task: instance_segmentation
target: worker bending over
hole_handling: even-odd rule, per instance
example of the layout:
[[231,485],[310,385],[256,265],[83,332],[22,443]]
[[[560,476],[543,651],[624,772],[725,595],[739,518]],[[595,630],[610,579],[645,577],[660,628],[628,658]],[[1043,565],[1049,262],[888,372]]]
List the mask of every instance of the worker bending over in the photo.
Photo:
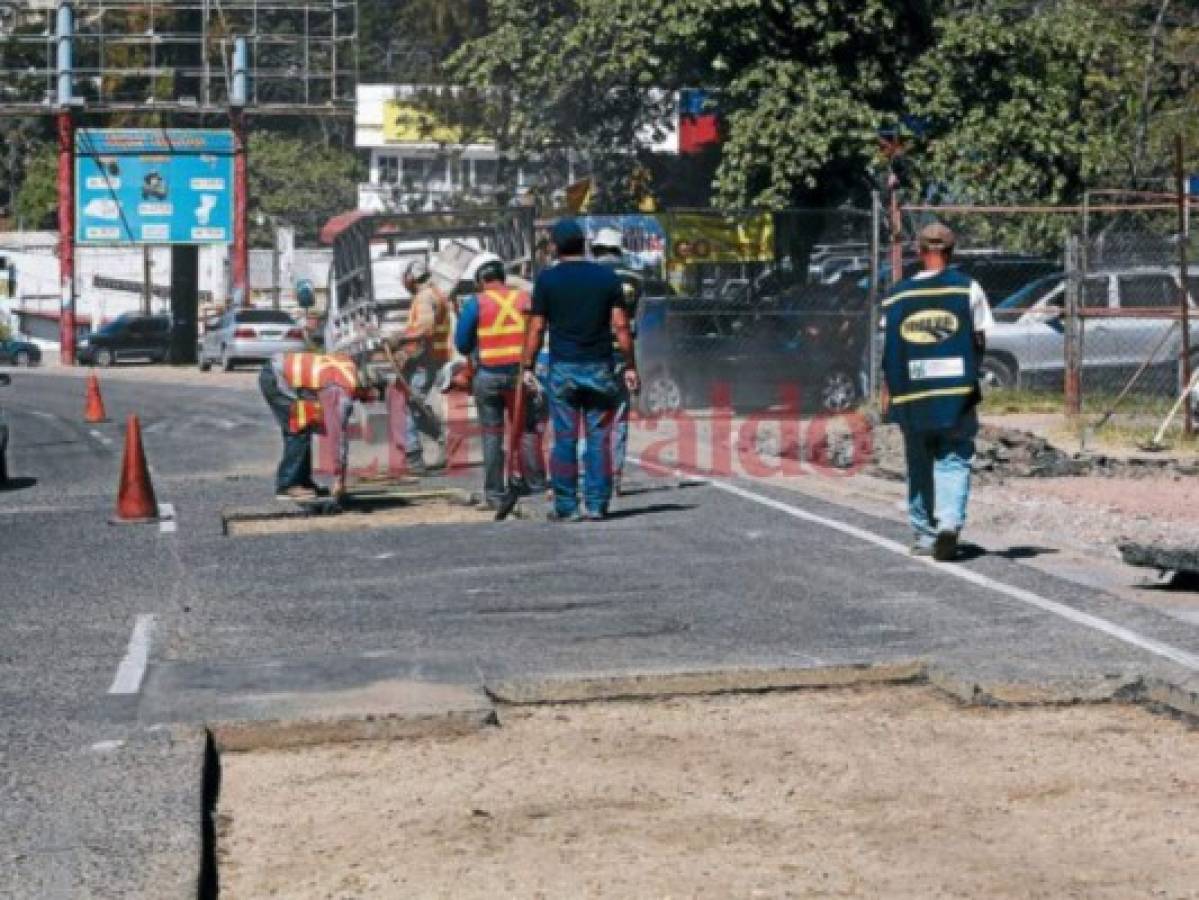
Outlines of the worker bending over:
[[276,472],[275,487],[278,498],[302,501],[317,498],[319,490],[312,477],[312,434],[323,429],[327,412],[321,397],[323,392],[336,395],[336,408],[333,412],[341,424],[336,473],[332,493],[335,499],[344,494],[348,461],[348,426],[355,399],[366,399],[375,394],[358,365],[348,355],[294,352],[275,355],[261,370],[259,380],[261,392],[281,428],[284,444],[283,454]]
[[985,348],[985,332],[995,324],[983,289],[967,275],[948,267],[956,241],[952,230],[935,222],[919,232],[918,250],[922,271],[896,285],[882,302],[885,319],[883,366],[887,392],[885,403],[888,419],[902,428],[907,466],[909,519],[915,535],[911,553],[946,561],[956,558],[958,536],[965,523],[978,422],[976,406],[980,399],[977,370]]
[[488,508],[499,509],[505,494],[505,411],[511,428],[521,428],[519,467],[526,489],[531,492],[545,491],[545,475],[540,446],[538,405],[543,402],[539,392],[525,391],[520,411],[513,408],[530,303],[529,294],[507,286],[504,264],[498,256],[490,255],[477,264],[475,278],[478,293],[465,299],[455,330],[455,344],[460,354],[476,359],[473,388],[482,434],[484,465],[484,503]]

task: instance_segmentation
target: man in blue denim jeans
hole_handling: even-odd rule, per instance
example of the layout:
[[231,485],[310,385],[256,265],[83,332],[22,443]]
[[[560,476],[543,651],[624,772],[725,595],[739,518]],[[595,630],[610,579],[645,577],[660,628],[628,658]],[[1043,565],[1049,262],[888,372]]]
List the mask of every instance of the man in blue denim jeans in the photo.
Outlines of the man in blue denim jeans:
[[912,553],[948,562],[956,557],[958,537],[965,523],[978,422],[975,408],[979,400],[978,366],[985,349],[985,332],[995,324],[984,292],[976,282],[950,265],[955,241],[954,232],[939,222],[922,228],[917,241],[922,271],[896,285],[882,301],[885,323],[883,369],[886,385],[884,401],[888,419],[903,430],[907,466],[909,519],[915,535]]
[[595,521],[607,516],[612,490],[611,432],[621,393],[613,356],[613,332],[626,362],[622,379],[627,390],[635,393],[640,387],[621,282],[612,270],[585,258],[585,237],[582,227],[573,218],[557,221],[550,234],[559,262],[541,273],[534,284],[532,315],[522,359],[523,378],[530,390],[536,390],[535,364],[545,329],[549,329],[549,358],[548,389],[554,438],[549,471],[554,492],[553,521],[578,521],[579,513],[577,445],[581,428],[585,429],[584,480],[584,517]]

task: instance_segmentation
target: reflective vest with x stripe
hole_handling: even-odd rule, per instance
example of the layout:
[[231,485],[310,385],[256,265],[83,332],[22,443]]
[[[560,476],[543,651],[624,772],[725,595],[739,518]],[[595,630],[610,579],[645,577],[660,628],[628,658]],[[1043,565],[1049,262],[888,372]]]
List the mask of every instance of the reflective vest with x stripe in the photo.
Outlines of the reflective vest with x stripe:
[[527,315],[531,305],[528,294],[517,289],[493,288],[481,292],[478,296],[479,316],[477,328],[479,364],[485,367],[494,367],[516,365],[521,361]]

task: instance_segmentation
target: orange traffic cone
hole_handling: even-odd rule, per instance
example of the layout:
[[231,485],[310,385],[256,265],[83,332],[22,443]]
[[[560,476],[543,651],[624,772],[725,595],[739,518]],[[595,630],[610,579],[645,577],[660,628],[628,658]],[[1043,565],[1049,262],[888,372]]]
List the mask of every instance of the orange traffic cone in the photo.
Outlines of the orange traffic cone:
[[86,401],[84,417],[84,421],[89,423],[109,422],[100,391],[98,380],[93,372],[88,377],[86,388]]
[[141,441],[140,424],[137,415],[129,414],[127,424],[116,516],[108,520],[113,524],[132,524],[158,521],[159,511]]

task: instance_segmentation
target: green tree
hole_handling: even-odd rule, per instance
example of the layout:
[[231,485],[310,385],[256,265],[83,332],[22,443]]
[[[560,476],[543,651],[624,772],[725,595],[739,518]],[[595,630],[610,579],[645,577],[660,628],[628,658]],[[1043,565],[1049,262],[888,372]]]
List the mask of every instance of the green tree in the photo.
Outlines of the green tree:
[[353,151],[324,146],[299,138],[261,130],[252,133],[249,140],[249,213],[252,243],[270,246],[275,225],[286,225],[296,228],[297,243],[315,243],[321,224],[333,215],[355,208],[357,204],[357,184],[364,179],[363,166]]
[[15,197],[14,211],[20,227],[27,230],[33,230],[56,227],[58,199],[57,171],[58,159],[57,148],[53,145],[43,144],[34,152],[25,165],[23,179]]

